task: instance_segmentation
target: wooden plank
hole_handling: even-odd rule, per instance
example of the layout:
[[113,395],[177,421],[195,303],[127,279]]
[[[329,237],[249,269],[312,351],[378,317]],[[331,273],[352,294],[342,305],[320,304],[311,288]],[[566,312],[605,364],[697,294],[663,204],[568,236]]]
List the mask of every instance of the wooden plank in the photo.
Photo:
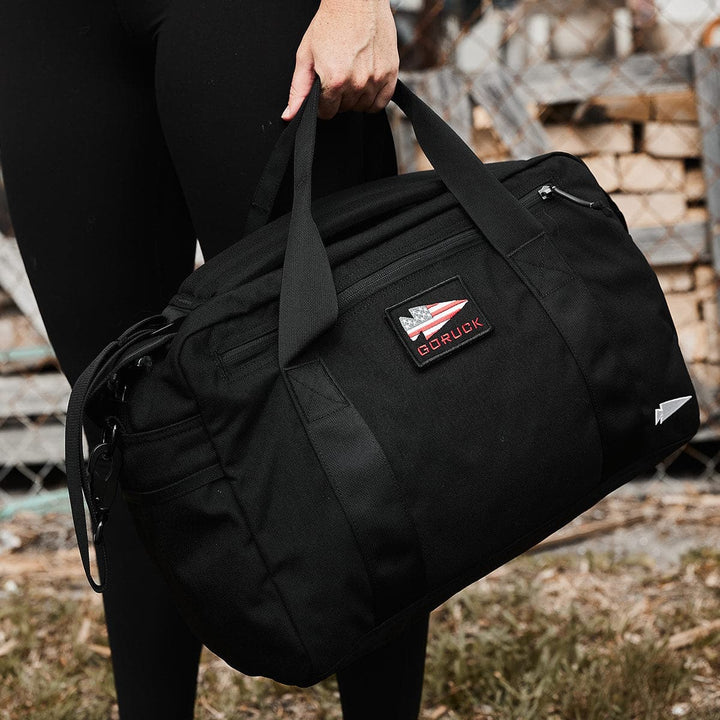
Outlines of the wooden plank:
[[30,321],[37,332],[47,340],[47,334],[36,303],[15,239],[0,234],[0,285],[13,299],[18,308]]
[[716,270],[720,269],[720,132],[718,112],[720,105],[720,73],[718,69],[720,62],[720,48],[705,48],[696,51],[693,55],[693,60],[696,79],[696,95],[699,123],[702,134],[703,171],[705,179],[707,206],[710,217],[709,223],[710,231],[710,246],[714,265]]
[[65,414],[70,394],[70,386],[64,375],[60,373],[39,373],[33,375],[0,377],[0,418],[21,417],[58,414]]
[[21,428],[11,427],[0,427],[0,465],[9,466],[52,463],[63,463],[65,458],[64,447],[64,426],[60,424],[47,424]]
[[486,110],[493,119],[494,130],[515,158],[527,158],[551,151],[551,143],[542,125],[527,109],[530,100],[520,89],[518,85],[502,67],[496,66],[493,71],[480,74],[474,78],[470,90],[475,102]]
[[709,260],[710,255],[708,247],[708,226],[704,223],[681,223],[670,227],[653,227],[629,229],[634,241],[643,252],[651,265],[656,266],[691,263],[698,261],[705,262]]
[[525,92],[535,101],[548,104],[585,101],[595,96],[616,97],[682,92],[692,87],[694,79],[692,58],[688,55],[666,56],[647,53],[638,53],[618,62],[610,62],[597,58],[585,58],[573,60],[561,60],[538,64],[528,69],[520,81]]

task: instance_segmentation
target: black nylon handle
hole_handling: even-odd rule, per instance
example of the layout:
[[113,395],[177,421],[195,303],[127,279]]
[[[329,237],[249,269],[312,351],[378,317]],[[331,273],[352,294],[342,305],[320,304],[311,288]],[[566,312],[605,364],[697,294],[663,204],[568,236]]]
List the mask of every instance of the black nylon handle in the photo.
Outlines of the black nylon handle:
[[[294,141],[294,194],[289,233],[283,268],[283,277],[280,298],[278,345],[280,367],[285,368],[314,340],[333,326],[337,318],[337,297],[328,256],[311,212],[311,179],[318,105],[321,91],[320,80],[318,76],[301,110],[302,114]],[[466,144],[439,116],[398,80],[393,99],[411,121],[420,145],[440,178],[493,247],[505,257],[520,246],[543,232],[543,226],[495,177]],[[278,168],[295,130],[287,128],[283,143],[271,157],[274,169]]]

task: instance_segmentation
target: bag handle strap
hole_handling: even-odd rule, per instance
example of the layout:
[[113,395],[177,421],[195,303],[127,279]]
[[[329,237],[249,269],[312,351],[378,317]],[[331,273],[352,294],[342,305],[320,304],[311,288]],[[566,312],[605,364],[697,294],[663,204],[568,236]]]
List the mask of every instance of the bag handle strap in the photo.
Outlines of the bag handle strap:
[[[285,368],[314,340],[334,325],[338,315],[337,296],[328,256],[311,212],[311,180],[318,107],[321,89],[320,78],[316,76],[313,86],[303,105],[302,114],[294,140],[294,194],[280,297],[278,347],[280,367]],[[438,175],[491,245],[504,257],[544,231],[542,225],[499,181],[449,125],[398,79],[393,99],[413,125],[419,143]],[[272,156],[276,168],[295,130],[287,127],[277,156]]]
[[259,229],[268,223],[286,170],[292,157],[295,141],[301,118],[307,105],[305,102],[283,131],[275,144],[258,183],[248,211],[243,237]]

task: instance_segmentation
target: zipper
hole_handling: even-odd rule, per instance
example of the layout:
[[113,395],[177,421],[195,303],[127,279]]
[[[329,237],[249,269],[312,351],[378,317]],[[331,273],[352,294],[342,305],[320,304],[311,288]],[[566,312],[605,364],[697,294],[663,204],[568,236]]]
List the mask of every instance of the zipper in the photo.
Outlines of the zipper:
[[273,343],[277,336],[277,329],[272,329],[240,345],[229,349],[219,354],[219,358],[223,362],[237,361],[238,359],[251,360],[259,356],[265,348]]
[[426,266],[431,259],[437,255],[447,256],[451,253],[458,252],[477,240],[478,233],[477,229],[468,229],[454,236],[447,238],[393,262],[381,269],[347,287],[338,294],[338,303],[339,309],[346,309],[360,301],[376,290],[419,269]]
[[602,211],[605,215],[612,217],[614,215],[611,209],[601,202],[595,201],[589,201],[572,194],[558,187],[557,185],[546,183],[532,191],[520,199],[521,204],[528,208],[542,201],[547,201],[555,197],[559,197],[585,208]]

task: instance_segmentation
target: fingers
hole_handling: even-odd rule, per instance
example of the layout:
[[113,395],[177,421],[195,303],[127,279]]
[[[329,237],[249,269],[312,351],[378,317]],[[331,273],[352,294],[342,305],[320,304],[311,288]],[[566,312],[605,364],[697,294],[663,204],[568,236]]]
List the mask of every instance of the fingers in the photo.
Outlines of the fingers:
[[319,107],[318,116],[323,119],[330,119],[338,112],[354,111],[359,112],[379,112],[388,104],[393,95],[397,80],[397,69],[372,77],[363,82],[355,78],[341,79],[331,79],[326,82],[322,82],[322,90]]
[[326,83],[320,74],[321,82],[321,93],[318,111],[318,117],[322,119],[331,119],[339,110],[343,99],[345,84],[341,79],[330,78]]
[[394,94],[397,82],[397,75],[381,87],[368,111],[369,112],[374,113],[379,112],[384,109],[392,98]]
[[303,101],[310,92],[315,76],[315,71],[313,66],[312,57],[304,53],[301,47],[296,56],[296,63],[293,76],[291,82],[288,104],[286,108],[282,113],[281,118],[288,121],[293,118],[301,106]]

